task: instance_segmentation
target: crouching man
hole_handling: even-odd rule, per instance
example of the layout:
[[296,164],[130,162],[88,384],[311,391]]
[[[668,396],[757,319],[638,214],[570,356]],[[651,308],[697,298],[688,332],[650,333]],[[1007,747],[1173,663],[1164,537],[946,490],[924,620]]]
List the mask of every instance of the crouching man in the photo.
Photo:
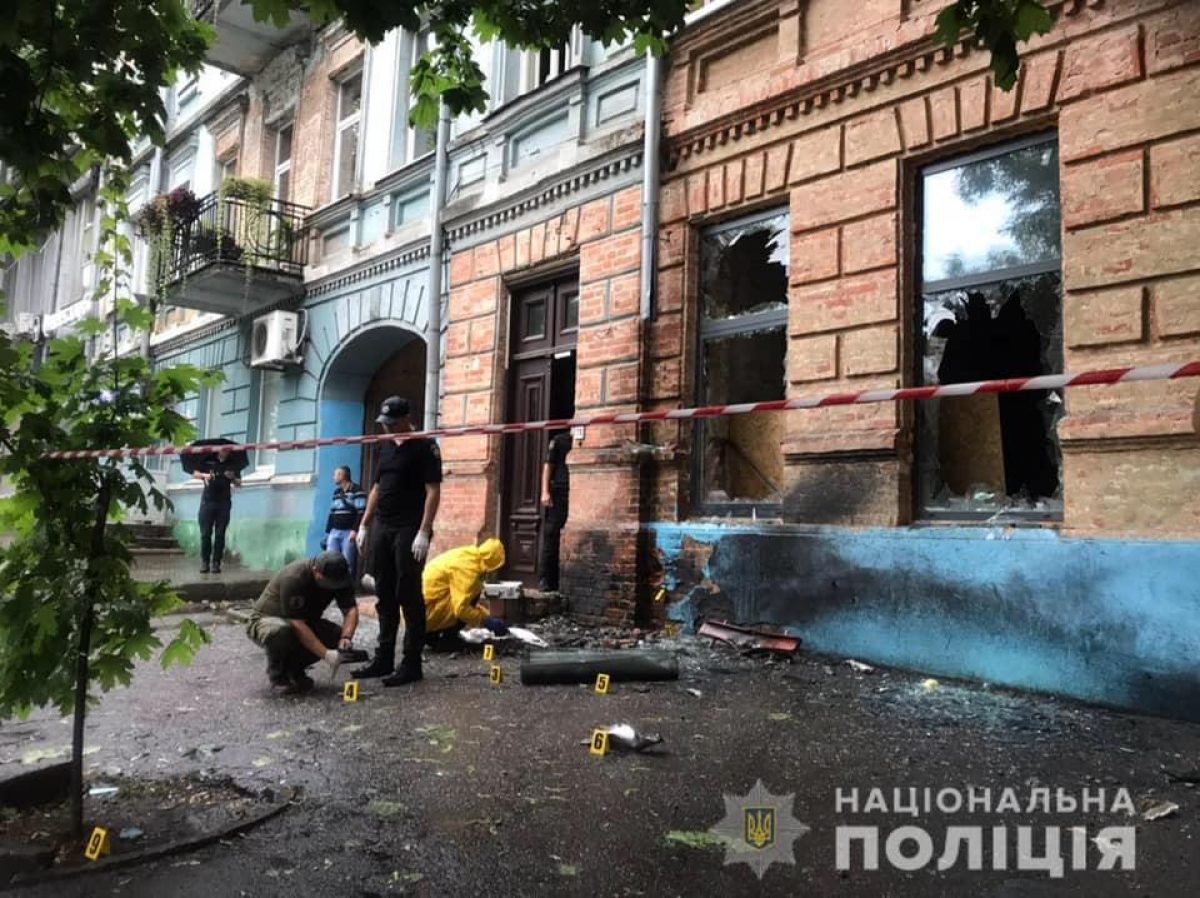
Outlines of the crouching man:
[[460,629],[485,627],[496,635],[504,635],[509,631],[503,621],[490,615],[489,607],[479,602],[486,574],[499,570],[505,564],[505,549],[499,540],[490,537],[478,546],[465,546],[449,550],[430,561],[423,571],[423,592],[426,610],[427,632],[426,642],[432,647],[447,649],[461,647],[457,635]]
[[[346,558],[339,552],[325,551],[312,558],[292,562],[274,575],[253,607],[247,626],[247,633],[252,640],[266,650],[268,662],[267,673],[272,686],[282,694],[297,694],[309,691],[313,686],[313,682],[305,670],[318,661],[327,664],[331,676],[336,673],[340,660],[339,649],[349,649],[358,623],[358,611],[354,596],[352,576]],[[331,601],[336,603],[344,618],[341,627],[321,617]]]

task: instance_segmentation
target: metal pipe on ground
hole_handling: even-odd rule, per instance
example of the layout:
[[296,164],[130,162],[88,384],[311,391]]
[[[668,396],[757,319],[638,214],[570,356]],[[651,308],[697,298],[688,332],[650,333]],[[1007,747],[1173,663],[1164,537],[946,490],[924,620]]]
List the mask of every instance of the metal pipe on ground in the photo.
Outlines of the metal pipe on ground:
[[521,682],[525,685],[575,684],[593,682],[599,674],[607,674],[612,682],[635,681],[659,681],[676,680],[679,676],[679,663],[674,653],[661,650],[625,650],[621,651],[555,651],[535,653],[522,663],[520,673]]

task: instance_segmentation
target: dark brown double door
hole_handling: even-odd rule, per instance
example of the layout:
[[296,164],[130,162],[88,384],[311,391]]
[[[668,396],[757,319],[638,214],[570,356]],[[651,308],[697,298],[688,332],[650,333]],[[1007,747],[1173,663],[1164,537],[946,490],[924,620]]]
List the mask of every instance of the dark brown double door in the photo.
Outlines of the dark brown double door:
[[[514,294],[511,321],[511,350],[507,394],[508,423],[568,418],[575,414],[575,351],[578,322],[578,284],[574,276]],[[505,436],[502,517],[502,535],[508,559],[506,576],[533,586],[537,581],[542,518],[541,509],[541,473],[550,434],[543,430]]]

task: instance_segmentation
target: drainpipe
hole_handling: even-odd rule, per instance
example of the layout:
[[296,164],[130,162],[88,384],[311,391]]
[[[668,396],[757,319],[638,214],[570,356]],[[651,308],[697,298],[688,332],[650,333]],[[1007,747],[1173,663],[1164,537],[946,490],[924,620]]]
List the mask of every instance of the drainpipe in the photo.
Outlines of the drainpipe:
[[[152,201],[163,189],[163,167],[164,155],[161,147],[156,147],[152,159],[148,181],[149,197],[148,201]],[[141,356],[148,361],[151,359],[151,339],[153,335],[154,324],[152,322],[150,330],[143,332],[141,339]],[[144,276],[154,282],[153,273],[150,268],[151,255],[147,247],[144,258],[145,264]],[[157,299],[152,290],[147,301],[147,306],[152,315],[157,315]]]
[[651,320],[654,315],[654,292],[655,258],[658,231],[659,159],[661,106],[660,84],[661,76],[661,61],[653,52],[647,51],[645,80],[646,88],[646,101],[644,134],[641,230],[642,247],[640,280],[641,292],[640,312],[643,321]]
[[444,254],[442,217],[446,191],[450,121],[449,111],[444,102],[439,105],[439,111],[430,206],[430,223],[431,229],[427,295],[428,299],[427,332],[430,336],[427,346],[425,400],[425,427],[429,430],[438,426],[441,356],[441,303]]

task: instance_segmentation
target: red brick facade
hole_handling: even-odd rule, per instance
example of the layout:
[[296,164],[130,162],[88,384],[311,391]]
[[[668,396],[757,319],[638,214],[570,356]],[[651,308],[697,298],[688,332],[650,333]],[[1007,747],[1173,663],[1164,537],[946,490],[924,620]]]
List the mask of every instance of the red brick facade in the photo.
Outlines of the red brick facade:
[[[539,272],[578,271],[580,295],[575,406],[579,415],[634,410],[641,390],[639,297],[640,235],[640,187],[630,187],[469,249],[451,251],[446,361],[443,379],[443,420],[447,426],[504,420],[512,286],[538,280]],[[571,517],[563,538],[563,589],[571,596],[574,610],[586,616],[628,619],[637,582],[635,564],[639,514],[637,473],[625,444],[633,437],[633,428],[598,428],[571,454]],[[447,474],[437,541],[441,547],[456,545],[495,533],[500,518],[504,438],[470,437],[444,441],[443,454]]]
[[[1200,346],[1200,4],[1154,0],[1051,2],[1054,30],[1025,49],[1021,80],[1010,93],[995,88],[984,53],[966,44],[946,51],[931,41],[937,0],[872,0],[851,11],[839,0],[754,0],[727,8],[691,28],[674,44],[664,90],[665,167],[661,189],[654,320],[639,320],[639,189],[633,188],[452,256],[444,411],[447,425],[503,420],[510,283],[538,267],[577,257],[581,293],[576,400],[578,412],[672,407],[696,403],[698,236],[703,228],[759,210],[787,210],[790,230],[786,371],[788,396],[912,385],[917,367],[917,172],[924,166],[1037,133],[1056,134],[1061,202],[1063,356],[1067,371],[1193,359]],[[1200,452],[1192,428],[1196,385],[1179,381],[1073,392],[1057,432],[1062,445],[1063,533],[1193,537],[1200,533]],[[659,576],[656,558],[638,550],[639,525],[693,516],[691,426],[664,424],[645,428],[597,429],[572,457],[572,517],[564,535],[564,587],[577,611],[620,619],[646,615]],[[786,496],[781,518],[793,523],[892,526],[914,521],[916,426],[912,407],[882,404],[788,413],[781,438]],[[491,534],[499,515],[500,442],[481,438],[447,440],[443,546]],[[658,448],[639,460],[625,443],[632,439]]]

